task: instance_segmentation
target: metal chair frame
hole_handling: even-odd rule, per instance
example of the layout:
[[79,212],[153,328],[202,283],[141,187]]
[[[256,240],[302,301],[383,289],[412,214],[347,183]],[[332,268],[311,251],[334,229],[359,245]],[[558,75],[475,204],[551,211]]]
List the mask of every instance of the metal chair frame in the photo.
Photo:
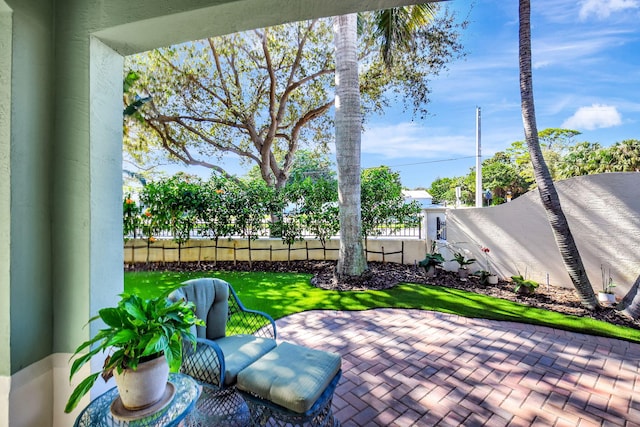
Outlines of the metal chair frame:
[[251,419],[250,424],[251,427],[304,427],[308,426],[319,427],[339,427],[340,423],[338,419],[333,416],[332,405],[333,395],[341,377],[342,371],[339,371],[311,408],[306,413],[297,413],[288,409],[261,398],[252,393],[238,390],[248,404]]
[[[215,420],[217,425],[245,425],[248,417],[248,407],[238,393],[234,383],[230,384],[225,384],[225,356],[219,344],[214,340],[198,337],[195,349],[187,344],[184,348],[183,361],[181,372],[190,376],[201,383],[204,392],[194,412],[186,421],[187,426],[201,426],[203,419]],[[247,309],[240,300],[232,285],[227,283],[229,287],[228,308],[226,330],[226,336],[244,334],[276,340],[277,331],[274,319],[269,315],[262,311]]]

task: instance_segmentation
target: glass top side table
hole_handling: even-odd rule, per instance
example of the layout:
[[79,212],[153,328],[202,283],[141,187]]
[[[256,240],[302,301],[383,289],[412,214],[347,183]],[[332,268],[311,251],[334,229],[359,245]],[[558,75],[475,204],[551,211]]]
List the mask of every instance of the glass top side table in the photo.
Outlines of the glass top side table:
[[200,387],[196,381],[187,375],[171,373],[168,380],[175,386],[175,394],[169,404],[159,411],[146,417],[134,420],[126,421],[115,418],[111,413],[111,404],[118,396],[117,387],[113,388],[96,398],[83,410],[76,420],[74,427],[173,427],[178,425],[193,408],[200,395]]

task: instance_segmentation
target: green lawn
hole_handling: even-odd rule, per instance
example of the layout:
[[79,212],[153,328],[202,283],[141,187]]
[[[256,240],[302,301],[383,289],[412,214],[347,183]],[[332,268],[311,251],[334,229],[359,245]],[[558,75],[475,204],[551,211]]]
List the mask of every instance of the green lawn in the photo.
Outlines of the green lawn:
[[125,291],[147,297],[157,295],[180,286],[181,282],[192,278],[207,277],[218,277],[231,283],[246,307],[267,312],[276,319],[294,313],[315,309],[348,310],[354,311],[375,308],[405,308],[429,310],[455,314],[468,317],[519,322],[546,326],[589,334],[622,339],[640,343],[640,330],[616,326],[606,322],[562,314],[530,307],[509,301],[444,287],[412,284],[404,284],[384,291],[329,291],[316,288],[309,284],[311,275],[303,274],[260,272],[213,272],[208,274],[201,272],[180,273],[170,272],[125,272]]

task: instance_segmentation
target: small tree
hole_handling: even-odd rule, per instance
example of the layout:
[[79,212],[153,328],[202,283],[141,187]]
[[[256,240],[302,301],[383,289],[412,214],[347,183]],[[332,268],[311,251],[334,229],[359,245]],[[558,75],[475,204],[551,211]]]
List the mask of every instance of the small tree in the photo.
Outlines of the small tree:
[[229,207],[234,219],[234,232],[248,239],[249,263],[250,267],[252,263],[251,252],[251,241],[268,232],[264,227],[266,220],[272,212],[278,211],[275,205],[276,193],[272,187],[268,187],[263,181],[251,181],[247,183],[239,183],[234,186],[233,196],[230,202]]
[[339,228],[337,197],[337,181],[326,176],[308,177],[299,181],[294,181],[285,188],[285,198],[288,203],[289,209],[288,216],[295,216],[300,235],[306,230],[320,240],[326,256],[326,241],[332,236],[338,234]]
[[[140,206],[132,199],[130,194],[127,194],[123,201],[123,230],[124,242],[128,241],[130,235],[134,240],[137,238],[137,234],[141,224],[141,220],[140,216],[141,210]],[[135,264],[135,241],[132,247],[132,264]]]
[[295,210],[293,211],[284,212],[278,217],[277,222],[273,223],[274,233],[280,236],[282,240],[288,246],[287,260],[288,264],[290,262],[291,252],[291,246],[297,241],[303,240],[302,231],[303,231],[299,213]]
[[147,252],[146,263],[149,264],[150,260],[150,248],[151,244],[156,240],[155,235],[163,230],[162,222],[162,218],[153,215],[150,208],[147,207],[141,215],[141,227],[142,235],[146,242],[147,246]]
[[362,185],[362,217],[363,233],[366,242],[367,236],[381,234],[380,226],[389,224],[390,220],[403,224],[407,223],[414,224],[419,221],[420,206],[416,201],[406,203],[402,193],[402,187],[399,174],[384,166],[363,170],[361,179]]
[[123,201],[123,235],[126,242],[131,235],[133,239],[137,238],[137,234],[141,223],[140,219],[141,209],[139,205],[131,198],[131,194],[127,194]]
[[433,198],[433,203],[443,203],[447,202],[452,204],[456,201],[455,184],[455,178],[447,177],[441,178],[439,177],[431,183],[431,185],[428,191]]
[[235,196],[233,190],[236,188],[230,180],[224,177],[216,176],[212,176],[210,180],[202,187],[204,202],[201,206],[201,210],[198,215],[204,223],[204,227],[198,232],[203,236],[208,237],[215,241],[215,247],[214,264],[217,264],[217,255],[219,239],[222,237],[229,237],[233,234],[234,228],[232,206],[232,201]]
[[614,171],[635,172],[640,171],[640,140],[634,139],[628,139],[615,143],[610,149],[615,164]]
[[194,229],[198,219],[198,213],[203,211],[204,200],[201,180],[179,173],[170,178],[153,183],[149,183],[143,188],[142,198],[148,207],[149,216],[156,220],[156,224],[162,229],[169,230],[174,240],[178,245],[178,262],[180,262],[182,245],[190,239],[190,234]]
[[338,233],[340,229],[337,185],[337,181],[332,179],[321,179],[314,182],[310,180],[305,180],[302,184],[302,189],[304,192],[303,206],[301,210],[305,227],[320,241],[325,253],[326,258],[326,241]]

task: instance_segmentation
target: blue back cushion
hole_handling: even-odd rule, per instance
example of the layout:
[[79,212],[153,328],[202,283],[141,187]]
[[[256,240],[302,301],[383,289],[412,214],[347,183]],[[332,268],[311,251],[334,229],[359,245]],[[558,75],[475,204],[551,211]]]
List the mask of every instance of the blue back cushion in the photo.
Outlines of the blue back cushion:
[[229,284],[221,279],[211,278],[202,278],[200,279],[194,279],[184,282],[182,287],[171,293],[169,297],[172,300],[184,299],[195,304],[195,313],[198,318],[203,319],[206,323],[205,327],[197,326],[195,332],[198,338],[206,338],[212,340],[226,336],[226,324],[228,312]]

